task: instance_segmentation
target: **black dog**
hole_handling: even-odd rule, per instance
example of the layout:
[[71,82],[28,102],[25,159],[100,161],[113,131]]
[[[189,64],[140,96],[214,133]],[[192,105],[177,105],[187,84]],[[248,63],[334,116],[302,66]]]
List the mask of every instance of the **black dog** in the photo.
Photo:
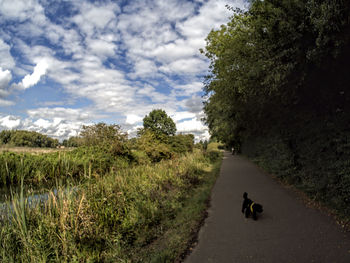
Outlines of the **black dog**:
[[248,194],[245,192],[244,191],[243,197],[244,199],[242,207],[242,213],[245,213],[245,217],[248,218],[251,213],[252,215],[254,220],[257,220],[257,213],[261,213],[263,212],[263,208],[262,205],[255,203],[250,199],[248,198]]

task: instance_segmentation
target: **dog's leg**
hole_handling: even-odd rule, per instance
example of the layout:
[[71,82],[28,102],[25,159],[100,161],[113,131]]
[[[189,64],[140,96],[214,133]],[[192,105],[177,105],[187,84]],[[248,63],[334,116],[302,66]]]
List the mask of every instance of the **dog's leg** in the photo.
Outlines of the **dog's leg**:
[[253,207],[253,219],[256,220],[257,220],[257,215],[255,210]]
[[248,218],[250,214],[250,209],[248,208],[246,208],[245,213],[245,217]]

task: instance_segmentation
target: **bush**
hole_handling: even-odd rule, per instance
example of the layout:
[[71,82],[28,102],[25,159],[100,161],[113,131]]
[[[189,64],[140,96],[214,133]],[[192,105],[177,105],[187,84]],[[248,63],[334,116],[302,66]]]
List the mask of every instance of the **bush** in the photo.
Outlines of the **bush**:
[[149,157],[146,153],[147,152],[136,150],[132,150],[131,154],[133,159],[137,164],[141,164],[142,165],[151,163],[151,159]]
[[182,154],[188,152],[192,152],[194,147],[194,136],[191,134],[184,135],[180,134],[181,135],[170,136],[168,140],[168,144],[169,144],[171,148],[174,152]]
[[137,151],[141,151],[145,153],[147,153],[146,154],[152,162],[158,162],[165,159],[170,159],[173,155],[169,146],[169,145],[157,139],[157,137],[152,131],[148,130],[143,130],[141,135],[134,142],[133,149],[134,147]]
[[222,157],[222,153],[219,149],[220,143],[212,142],[213,143],[209,143],[207,147],[207,151],[205,152],[205,156],[207,157],[213,162],[217,160]]

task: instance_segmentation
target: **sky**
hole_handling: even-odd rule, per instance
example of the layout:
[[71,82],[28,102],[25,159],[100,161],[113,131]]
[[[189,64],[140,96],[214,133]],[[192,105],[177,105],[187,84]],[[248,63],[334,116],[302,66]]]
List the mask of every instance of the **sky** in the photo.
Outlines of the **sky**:
[[245,0],[151,0],[135,1],[39,0],[0,0],[0,130],[9,129],[21,129],[39,132],[61,140],[78,135],[82,125],[89,125],[100,122],[111,124],[119,124],[130,137],[135,136],[137,129],[142,127],[142,120],[152,109],[164,109],[177,125],[177,132],[194,134],[197,141],[209,137],[208,128],[200,121],[204,117],[203,106],[203,80],[209,69],[209,61],[198,50],[205,47],[205,39],[211,29],[218,29],[221,24],[226,24],[232,14],[225,6],[245,8]]

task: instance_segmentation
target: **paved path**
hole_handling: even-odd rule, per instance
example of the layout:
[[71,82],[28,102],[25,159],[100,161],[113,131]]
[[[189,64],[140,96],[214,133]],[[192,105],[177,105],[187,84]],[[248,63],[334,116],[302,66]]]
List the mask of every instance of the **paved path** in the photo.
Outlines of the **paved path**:
[[[209,215],[200,231],[198,244],[190,255],[186,258],[185,263],[202,263],[209,262],[226,263],[262,262],[275,263],[293,262],[300,263],[307,262],[326,263],[339,262],[350,263],[350,236],[343,233],[338,225],[330,218],[318,210],[306,207],[293,192],[282,187],[253,164],[244,158],[225,153],[225,155],[220,174],[212,193],[211,206],[208,211]],[[264,206],[264,211],[257,221],[250,219],[245,219],[241,211],[244,191],[248,192],[248,197]]]

